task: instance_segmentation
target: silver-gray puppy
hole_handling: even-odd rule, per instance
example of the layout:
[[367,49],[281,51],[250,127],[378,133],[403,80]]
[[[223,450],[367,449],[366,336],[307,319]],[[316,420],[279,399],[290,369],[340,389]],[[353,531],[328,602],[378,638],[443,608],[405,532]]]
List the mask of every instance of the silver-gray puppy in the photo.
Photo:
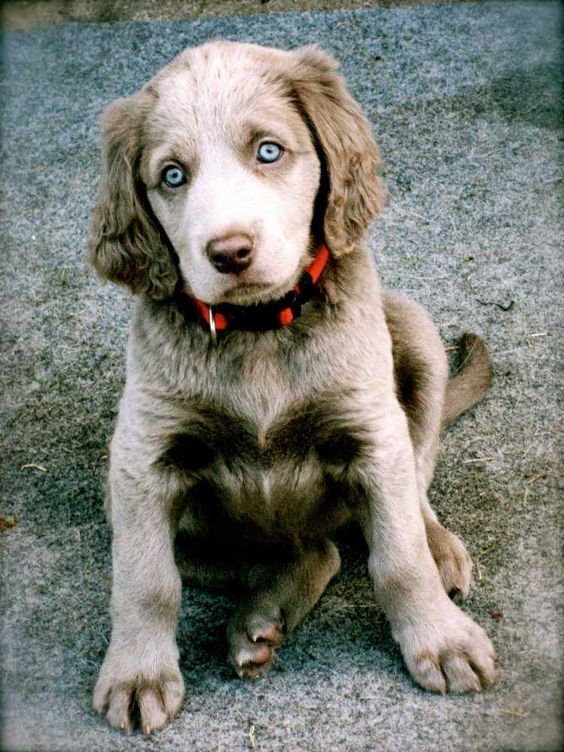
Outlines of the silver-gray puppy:
[[434,325],[422,308],[399,295],[383,292],[363,237],[382,202],[378,152],[367,120],[347,90],[333,60],[313,46],[289,52],[218,41],[182,53],[135,96],[112,103],[104,117],[103,174],[89,254],[100,276],[126,286],[139,296],[129,342],[126,383],[111,449],[107,511],[113,530],[112,639],[95,689],[94,704],[113,726],[129,730],[137,717],[145,734],[161,727],[181,708],[184,691],[175,636],[182,587],[179,567],[193,580],[209,585],[238,585],[241,597],[228,629],[229,657],[240,676],[257,676],[270,665],[276,648],[314,605],[341,564],[332,536],[338,527],[353,519],[360,525],[370,549],[369,569],[378,599],[414,681],[430,691],[476,692],[495,680],[494,651],[484,631],[449,599],[448,591],[469,592],[471,563],[462,543],[440,525],[427,500],[442,424],[477,402],[489,387],[490,363],[482,341],[470,334],[465,337],[466,366],[448,385],[446,357]]

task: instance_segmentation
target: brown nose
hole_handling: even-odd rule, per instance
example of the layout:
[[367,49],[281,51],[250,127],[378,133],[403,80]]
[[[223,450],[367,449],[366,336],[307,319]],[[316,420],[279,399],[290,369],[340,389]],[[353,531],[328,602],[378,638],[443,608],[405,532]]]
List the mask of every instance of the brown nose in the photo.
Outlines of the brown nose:
[[219,272],[227,274],[239,274],[249,267],[252,261],[254,246],[254,237],[246,233],[237,233],[223,236],[212,240],[207,244],[206,251],[208,257],[212,264]]

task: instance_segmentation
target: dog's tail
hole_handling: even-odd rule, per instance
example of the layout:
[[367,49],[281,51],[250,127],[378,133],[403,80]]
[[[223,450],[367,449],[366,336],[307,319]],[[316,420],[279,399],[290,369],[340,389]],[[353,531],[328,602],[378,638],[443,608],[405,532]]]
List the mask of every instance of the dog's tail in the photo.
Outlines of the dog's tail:
[[459,367],[454,376],[450,378],[447,384],[445,401],[442,418],[443,428],[481,400],[490,388],[492,380],[492,364],[484,341],[476,335],[471,333],[464,333],[461,338],[458,345],[459,355]]

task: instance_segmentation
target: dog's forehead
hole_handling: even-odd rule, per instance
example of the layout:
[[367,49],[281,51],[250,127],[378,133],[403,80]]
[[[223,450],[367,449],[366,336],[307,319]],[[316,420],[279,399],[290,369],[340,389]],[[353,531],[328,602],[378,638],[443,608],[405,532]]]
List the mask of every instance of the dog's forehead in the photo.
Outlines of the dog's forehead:
[[154,80],[152,87],[157,95],[154,112],[156,122],[166,122],[169,129],[174,123],[197,132],[210,134],[224,131],[244,119],[251,119],[255,116],[274,118],[288,116],[288,99],[290,88],[279,59],[274,52],[269,57],[269,50],[245,45],[229,45],[219,44],[206,46],[187,51],[180,56]]

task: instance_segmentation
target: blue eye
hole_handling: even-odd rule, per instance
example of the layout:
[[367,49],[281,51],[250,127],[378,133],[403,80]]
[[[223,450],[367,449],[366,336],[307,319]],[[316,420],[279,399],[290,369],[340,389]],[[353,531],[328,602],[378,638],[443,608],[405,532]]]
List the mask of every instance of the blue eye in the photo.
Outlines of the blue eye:
[[275,162],[280,159],[283,153],[282,147],[273,142],[264,142],[259,147],[256,154],[258,161],[267,164]]
[[179,187],[187,182],[187,178],[182,169],[175,165],[171,165],[163,170],[162,175],[162,179],[166,185],[172,188],[175,188]]

